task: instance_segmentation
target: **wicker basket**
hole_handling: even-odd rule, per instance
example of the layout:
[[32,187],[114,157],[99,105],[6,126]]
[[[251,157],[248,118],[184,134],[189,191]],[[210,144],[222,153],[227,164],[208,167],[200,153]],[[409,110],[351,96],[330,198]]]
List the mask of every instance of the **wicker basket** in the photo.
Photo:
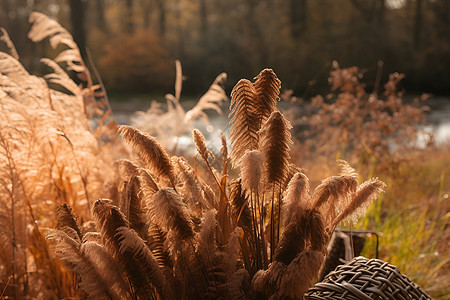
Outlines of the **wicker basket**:
[[331,272],[336,269],[336,267],[352,260],[354,256],[359,256],[365,244],[367,233],[365,232],[347,232],[340,230],[335,230],[328,245],[328,254],[319,275],[319,280],[323,280],[327,274]]
[[432,299],[419,286],[411,281],[407,276],[403,275],[399,272],[398,268],[383,261],[378,259],[368,259],[360,256],[355,258],[349,263],[340,266],[326,276],[324,280],[318,283],[305,294],[305,299],[346,299],[350,300],[365,299],[369,300],[374,299],[391,299],[395,300],[410,299]]

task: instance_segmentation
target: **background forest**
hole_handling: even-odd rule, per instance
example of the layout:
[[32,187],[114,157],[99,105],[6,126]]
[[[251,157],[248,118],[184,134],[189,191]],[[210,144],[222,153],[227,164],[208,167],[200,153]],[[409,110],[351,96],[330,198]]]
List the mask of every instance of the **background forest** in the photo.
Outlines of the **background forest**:
[[450,93],[450,2],[445,0],[253,0],[127,0],[123,1],[105,0],[73,0],[67,1],[45,0],[0,0],[0,23],[10,34],[26,67],[33,72],[44,72],[37,58],[49,55],[41,55],[51,50],[45,45],[34,45],[25,39],[29,28],[27,19],[30,12],[36,10],[55,18],[72,33],[84,56],[86,47],[91,53],[108,91],[139,92],[170,91],[174,76],[173,60],[181,59],[186,80],[184,94],[199,95],[207,89],[211,79],[224,71],[229,75],[228,91],[239,78],[252,76],[269,65],[283,80],[283,88],[294,89],[295,95],[307,97],[312,96],[328,88],[328,74],[332,60],[338,60],[343,67],[357,66],[364,71],[368,88],[372,88],[375,81],[378,60],[384,61],[383,73],[385,82],[389,73],[399,72],[407,75],[402,83],[408,92],[442,94]]

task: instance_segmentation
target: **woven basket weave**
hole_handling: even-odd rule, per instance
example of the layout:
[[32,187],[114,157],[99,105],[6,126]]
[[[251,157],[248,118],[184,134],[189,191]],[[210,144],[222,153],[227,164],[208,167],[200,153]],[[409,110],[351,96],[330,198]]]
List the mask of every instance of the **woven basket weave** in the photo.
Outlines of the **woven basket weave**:
[[318,283],[305,294],[305,299],[343,299],[354,300],[365,299],[369,300],[374,299],[391,299],[395,300],[412,299],[432,299],[418,285],[414,283],[406,276],[400,273],[398,268],[383,261],[378,259],[368,259],[360,256],[355,258],[347,264],[339,266],[325,277],[323,281]]

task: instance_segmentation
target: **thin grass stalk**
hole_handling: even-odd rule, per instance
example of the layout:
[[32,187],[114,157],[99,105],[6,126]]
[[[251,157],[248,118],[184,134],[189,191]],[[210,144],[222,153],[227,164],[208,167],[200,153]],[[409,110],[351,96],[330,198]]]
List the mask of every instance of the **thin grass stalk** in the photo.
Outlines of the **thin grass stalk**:
[[[88,192],[87,189],[87,182],[86,178],[82,174],[80,165],[76,155],[74,151],[73,143],[71,141],[65,134],[65,133],[62,132],[58,134],[60,135],[60,136],[65,138],[68,142],[70,147],[73,158],[75,162],[76,167],[83,185],[84,193],[85,196],[88,204],[86,208],[88,212],[89,213],[86,214],[90,216],[91,212],[90,209],[91,205]],[[51,141],[50,144],[52,144]]]
[[264,192],[260,202],[260,210],[261,208],[260,215],[260,226],[262,241],[263,258],[264,264],[264,269],[266,269],[267,268],[269,263],[267,255],[267,248],[265,238],[265,234],[264,221],[265,217],[264,204],[264,199],[265,197]]
[[351,258],[352,260],[355,255],[354,246],[353,237],[352,230],[352,226],[351,221],[349,225],[350,234],[350,238],[351,254],[352,256]]
[[12,272],[13,282],[12,282],[14,289],[14,293],[17,300],[17,291],[15,271],[15,261],[16,263],[15,256],[16,239],[15,234],[15,219],[14,200],[14,196],[13,198],[14,192],[14,181],[11,188],[12,189],[11,194],[11,213],[12,233],[12,242],[11,240],[12,246],[11,244],[12,252]]
[[[36,221],[37,219],[34,214],[33,209],[29,201],[27,199],[27,205],[29,209],[30,223],[33,227],[33,234],[35,231],[36,235],[35,236],[39,245],[36,249],[39,249],[39,255],[44,258],[44,259],[48,264],[48,268],[52,276],[47,277],[51,279],[52,287],[56,288],[57,292],[58,298],[66,298],[67,294],[61,289],[62,282],[60,281],[64,280],[54,275],[58,273],[58,266],[59,265],[55,265],[53,261],[51,260],[48,245],[45,238],[43,236]],[[75,278],[72,278],[74,282],[70,285],[76,289]],[[44,255],[41,255],[43,251]],[[61,272],[61,268],[59,271]]]
[[219,182],[212,169],[212,167],[208,161],[204,159],[203,159],[205,162],[207,166],[208,171],[210,172],[216,183],[220,191],[222,192],[222,188]]
[[270,260],[272,263],[274,248],[275,250],[274,243],[274,235],[275,237],[274,229],[275,231],[274,222],[274,217],[275,219],[274,212],[274,203],[275,187],[275,183],[273,183],[272,188],[271,210],[271,217],[270,222],[271,226],[270,231]]
[[229,200],[224,190],[225,188],[226,176],[224,176],[223,179],[223,187],[219,185],[219,204],[217,218],[220,226],[222,230],[222,234],[219,238],[219,240],[221,244],[225,244],[228,237],[231,232],[231,222],[229,208],[230,207]]
[[257,254],[260,258],[261,263],[261,267],[259,268],[264,268],[265,261],[264,258],[263,254],[264,248],[263,237],[263,233],[261,224],[262,218],[262,213],[259,196],[259,192],[257,191],[256,190],[255,197],[255,213],[257,217],[256,218],[256,224],[258,232],[258,239],[257,241],[259,249]]
[[15,262],[16,264],[15,255],[16,240],[15,231],[15,208],[14,199],[16,182],[16,173],[14,172],[15,166],[10,149],[10,145],[5,139],[2,133],[0,131],[0,136],[2,147],[5,151],[6,157],[8,162],[7,164],[9,171],[9,175],[11,182],[11,189],[5,186],[5,188],[8,193],[11,200],[11,215],[12,233],[11,248],[12,254],[12,282],[14,289],[15,296],[17,299],[17,291],[15,271]]
[[254,243],[256,248],[256,261],[257,269],[261,268],[261,258],[259,254],[260,252],[260,242],[259,244],[260,239],[258,234],[257,225],[256,208],[255,210],[256,204],[256,199],[254,199],[252,190],[250,190],[250,197],[252,214],[253,240]]
[[[188,242],[191,247],[195,257],[200,262],[203,275],[203,281],[205,285],[205,290],[207,291],[207,295],[208,299],[211,299],[210,293],[208,287],[207,274],[208,274],[206,266],[200,255],[195,251],[195,247],[193,243],[192,239]],[[185,258],[183,254],[182,254],[185,261],[187,262],[186,265],[187,270],[190,276],[193,278],[193,274],[189,266],[189,258]],[[194,284],[195,287],[197,292],[197,295],[200,295],[196,285]]]
[[277,237],[276,242],[278,245],[280,235],[280,231],[281,217],[281,206],[282,190],[281,183],[279,183],[278,203],[278,216],[277,233]]
[[12,275],[11,274],[8,278],[8,280],[5,286],[2,291],[1,295],[0,293],[0,298],[2,298],[8,286],[10,281],[12,280],[10,279],[14,276]]
[[258,204],[259,200],[256,192],[254,201],[255,205],[253,209],[254,209],[255,213],[255,225],[257,237],[256,241],[257,245],[257,250],[259,261],[258,269],[264,268],[263,267],[263,257],[261,254],[263,247],[261,235],[261,230],[259,224],[258,215],[259,213],[257,207],[260,205]]
[[221,136],[221,141],[222,145],[221,150],[221,154],[223,162],[222,177],[227,175],[228,163],[228,151],[227,147],[226,138],[223,132],[219,130],[219,132]]
[[148,167],[155,172],[158,176],[162,176],[169,180],[171,186],[176,192],[176,177],[173,166],[171,163],[169,156],[164,148],[159,144],[155,138],[131,126],[122,125],[118,127],[117,132],[121,134],[124,140],[131,145],[134,149],[143,159]]
[[112,115],[112,110],[107,93],[107,92],[100,74],[97,69],[93,60],[91,53],[88,48],[85,48],[88,60],[88,62],[94,72],[94,74],[96,78],[101,89],[103,98],[104,100],[102,104],[106,104],[106,111],[109,112],[109,113],[113,120],[115,119]]

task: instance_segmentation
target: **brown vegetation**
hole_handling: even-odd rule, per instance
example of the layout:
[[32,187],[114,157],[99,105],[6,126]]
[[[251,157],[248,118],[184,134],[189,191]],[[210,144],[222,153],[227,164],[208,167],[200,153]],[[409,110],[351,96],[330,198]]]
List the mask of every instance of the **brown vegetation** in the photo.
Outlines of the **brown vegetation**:
[[[95,86],[70,36],[60,25],[36,12],[30,19],[34,24],[29,37],[38,40],[48,37],[54,46],[62,45],[67,48],[54,60],[46,60],[56,70],[46,79],[66,89],[68,93],[62,93],[49,87],[43,79],[28,74],[14,57],[1,52],[2,76],[2,125],[0,129],[2,215],[1,280],[5,295],[21,298],[27,295],[35,298],[94,297],[115,299],[244,298],[263,296],[299,298],[316,279],[326,252],[326,244],[336,225],[381,191],[384,184],[374,178],[359,186],[354,172],[346,164],[341,175],[327,178],[310,195],[308,177],[290,162],[290,124],[276,108],[280,82],[272,70],[264,69],[254,82],[246,81],[248,89],[255,90],[254,94],[240,92],[238,83],[232,96],[231,144],[233,149],[229,158],[225,138],[222,134],[222,170],[216,170],[210,163],[214,156],[207,148],[201,133],[194,129],[193,136],[202,161],[192,166],[185,158],[172,156],[151,136],[133,127],[120,126],[117,131],[139,156],[134,156],[111,131],[115,126],[100,86]],[[236,179],[227,178],[228,159],[242,170]],[[83,83],[81,87],[72,82],[59,64],[76,73]],[[249,128],[245,125],[249,115],[255,116],[256,127]],[[95,131],[88,123],[96,121]],[[302,285],[292,284],[301,279]],[[133,162],[119,158],[130,157]],[[254,174],[249,168],[257,168]]]

